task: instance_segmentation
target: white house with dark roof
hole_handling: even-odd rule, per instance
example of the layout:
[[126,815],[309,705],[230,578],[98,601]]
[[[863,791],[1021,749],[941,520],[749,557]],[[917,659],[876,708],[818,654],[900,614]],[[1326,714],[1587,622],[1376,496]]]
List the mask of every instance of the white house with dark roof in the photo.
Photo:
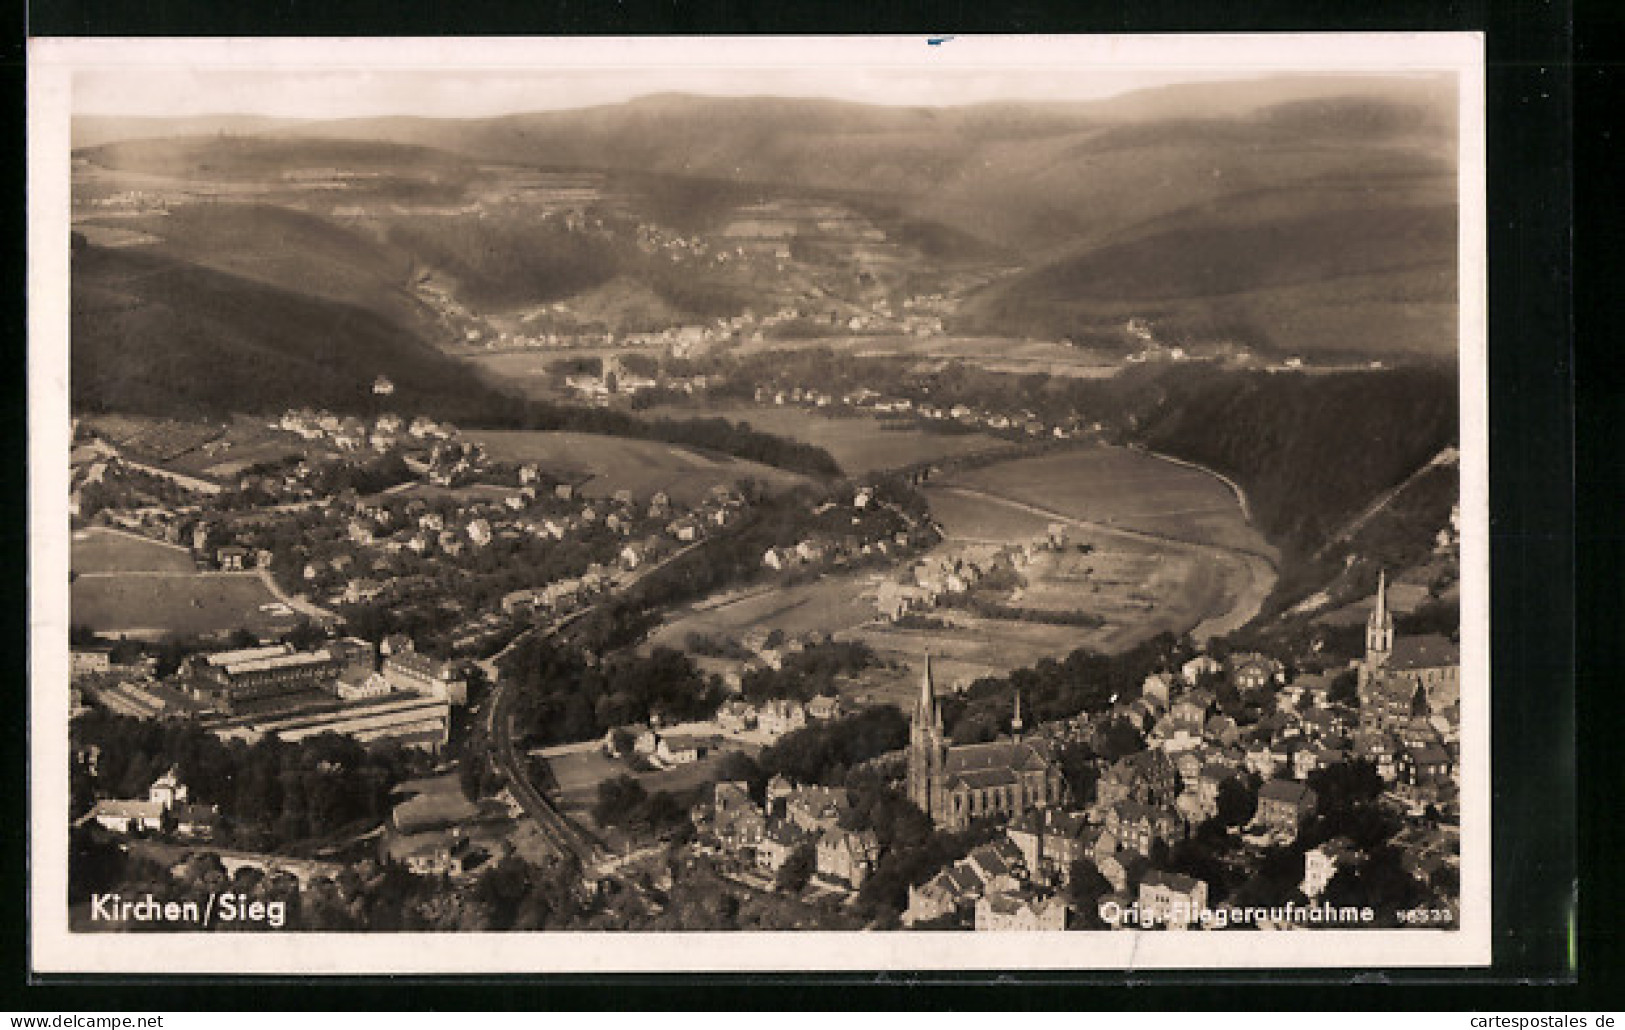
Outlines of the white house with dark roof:
[[1201,914],[1208,906],[1208,885],[1203,881],[1183,874],[1153,870],[1141,879],[1138,900],[1140,928],[1163,927],[1176,930],[1183,930],[1199,923]]
[[1060,895],[1043,895],[1030,891],[986,893],[975,904],[974,929],[979,932],[1021,932],[1065,930],[1069,907]]

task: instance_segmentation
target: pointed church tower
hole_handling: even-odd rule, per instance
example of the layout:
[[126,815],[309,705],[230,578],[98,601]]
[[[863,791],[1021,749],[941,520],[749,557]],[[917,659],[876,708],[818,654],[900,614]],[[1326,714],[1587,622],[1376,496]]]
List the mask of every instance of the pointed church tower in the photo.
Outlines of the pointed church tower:
[[1011,726],[1014,740],[1019,743],[1021,740],[1024,727],[1022,712],[1022,697],[1019,688],[1015,695],[1014,713]]
[[907,769],[907,789],[910,800],[928,816],[936,816],[933,810],[936,783],[942,762],[943,741],[944,737],[940,706],[936,698],[930,655],[927,651],[919,694],[911,721]]
[[1394,620],[1387,601],[1385,569],[1379,572],[1379,584],[1373,608],[1368,620],[1366,630],[1366,667],[1370,673],[1385,667],[1393,648],[1394,634]]

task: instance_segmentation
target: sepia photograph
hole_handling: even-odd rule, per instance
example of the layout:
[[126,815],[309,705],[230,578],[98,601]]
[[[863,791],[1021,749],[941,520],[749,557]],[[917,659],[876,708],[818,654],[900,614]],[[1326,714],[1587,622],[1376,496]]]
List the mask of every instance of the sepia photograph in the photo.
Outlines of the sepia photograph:
[[415,973],[912,969],[1163,969],[1472,966],[1490,962],[1488,533],[1482,37],[1422,35],[401,40],[34,40],[30,48],[31,949],[50,972]]

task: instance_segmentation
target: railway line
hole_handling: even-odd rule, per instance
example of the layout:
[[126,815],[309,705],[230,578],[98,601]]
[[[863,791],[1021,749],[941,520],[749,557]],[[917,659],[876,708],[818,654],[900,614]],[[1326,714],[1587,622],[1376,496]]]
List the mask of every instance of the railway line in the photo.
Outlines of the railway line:
[[[556,635],[596,609],[597,605],[591,605],[551,623],[533,628],[520,635],[484,666],[494,685],[488,709],[487,733],[494,761],[508,783],[511,793],[529,818],[536,824],[556,857],[573,857],[585,867],[598,864],[601,857],[597,846],[576,828],[532,783],[513,739],[512,705],[514,696],[510,681],[504,683],[497,664],[521,642],[534,634],[544,638]],[[623,591],[701,546],[702,541],[684,547],[621,584],[617,592]]]

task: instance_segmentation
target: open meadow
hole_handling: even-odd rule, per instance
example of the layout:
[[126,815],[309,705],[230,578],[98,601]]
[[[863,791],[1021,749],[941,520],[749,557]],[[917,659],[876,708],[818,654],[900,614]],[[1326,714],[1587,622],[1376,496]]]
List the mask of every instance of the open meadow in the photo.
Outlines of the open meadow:
[[644,500],[659,490],[667,493],[675,502],[691,505],[697,503],[715,486],[736,484],[749,478],[773,488],[786,488],[806,482],[803,476],[767,465],[722,456],[679,445],[660,442],[565,431],[469,430],[462,434],[465,439],[481,444],[491,460],[536,463],[566,479],[588,477],[582,489],[589,497],[607,497],[623,489]]
[[74,574],[137,572],[162,572],[189,573],[195,570],[193,558],[186,548],[103,527],[89,527],[72,532],[70,566]]
[[587,828],[608,844],[624,838],[624,831],[600,826],[591,814],[597,800],[599,784],[623,775],[632,776],[651,795],[664,791],[686,800],[690,793],[716,780],[719,766],[725,755],[737,751],[753,755],[759,753],[760,745],[716,737],[704,757],[695,762],[654,771],[636,771],[626,761],[609,758],[597,744],[546,749],[546,762],[554,784],[546,791],[570,819]]
[[[965,470],[934,483],[932,487],[959,487],[977,490],[1073,518],[1179,540],[1217,545],[1273,557],[1275,552],[1245,518],[1236,496],[1222,480],[1201,470],[1131,449],[1095,445]],[[935,491],[928,487],[934,511],[939,501]],[[949,518],[958,509],[948,502]]]
[[336,449],[323,443],[306,441],[291,433],[271,427],[266,420],[240,416],[232,421],[221,436],[165,463],[171,470],[229,483],[251,466],[297,456],[309,459],[337,455]]
[[756,430],[808,443],[826,450],[848,476],[857,476],[965,454],[1004,451],[1016,446],[1010,441],[979,432],[933,433],[915,427],[912,421],[886,421],[864,413],[835,418],[798,406],[737,405],[708,407],[657,406],[642,414],[676,418],[721,417],[733,422],[744,422]]
[[675,610],[649,636],[652,645],[682,648],[691,633],[736,641],[753,630],[769,631],[777,629],[792,637],[813,633],[835,633],[858,626],[877,617],[873,599],[882,575],[872,572],[828,575],[814,581],[780,588],[742,591]]
[[103,635],[147,639],[225,634],[242,627],[261,637],[288,632],[301,618],[270,591],[258,572],[126,572],[78,575],[70,585],[71,620]]

